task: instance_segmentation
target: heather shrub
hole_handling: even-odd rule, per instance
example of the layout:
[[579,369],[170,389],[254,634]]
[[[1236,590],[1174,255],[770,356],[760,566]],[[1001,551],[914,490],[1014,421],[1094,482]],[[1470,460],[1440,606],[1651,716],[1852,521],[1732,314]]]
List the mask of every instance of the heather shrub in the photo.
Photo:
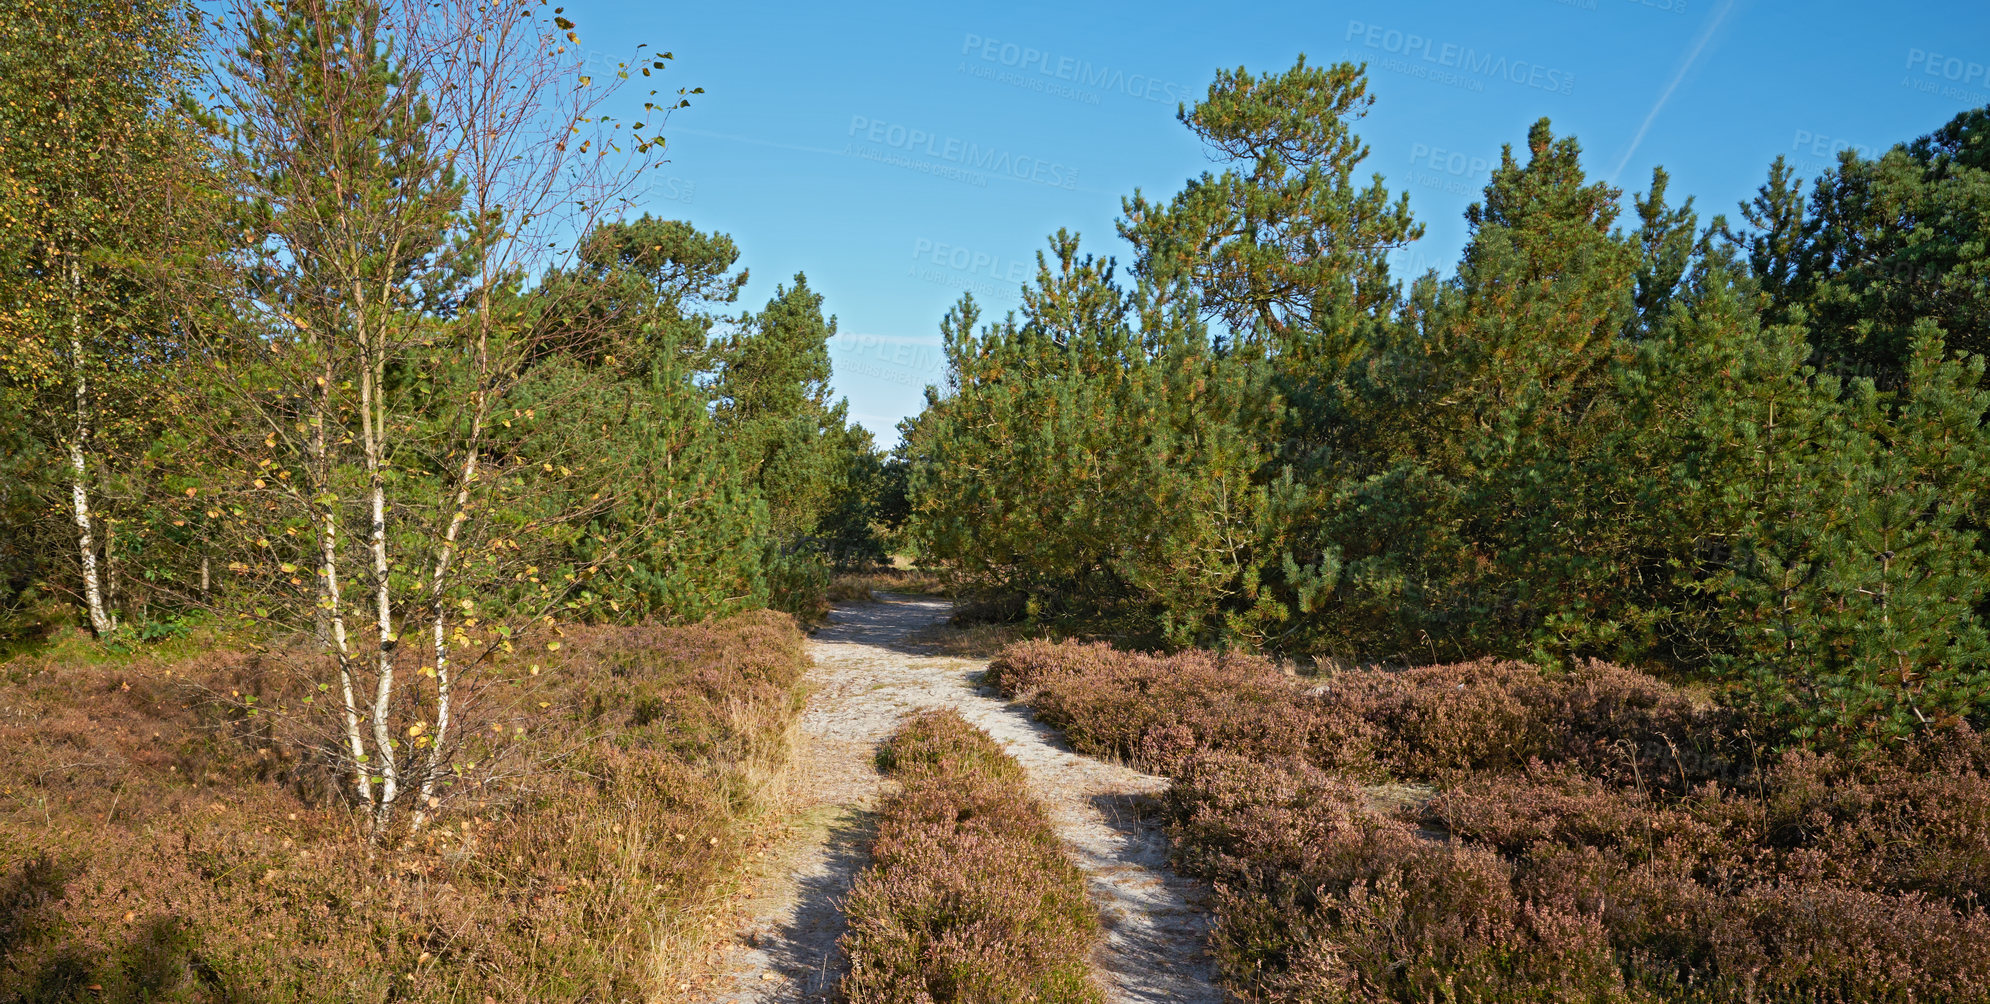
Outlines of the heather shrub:
[[560,650],[492,668],[502,681],[463,714],[485,734],[465,751],[478,762],[427,827],[369,848],[348,788],[314,749],[314,720],[275,712],[309,693],[272,658],[226,651],[191,659],[88,666],[22,659],[7,665],[0,696],[0,842],[0,1000],[511,1001],[651,999],[676,985],[743,856],[789,746],[806,660],[801,636],[787,616],[763,612],[683,628],[568,628]]
[[992,662],[987,679],[1009,696],[1024,698],[1041,719],[1063,730],[1076,748],[1092,754],[1129,759],[1164,772],[1191,737],[1195,745],[1270,758],[1298,755],[1321,767],[1368,777],[1438,782],[1484,772],[1520,772],[1533,760],[1580,763],[1590,771],[1679,793],[1708,780],[1732,780],[1753,763],[1754,752],[1733,712],[1688,698],[1646,674],[1593,661],[1556,675],[1522,663],[1489,661],[1402,669],[1360,669],[1297,681],[1260,656],[1192,650],[1166,655],[1121,652],[1106,644],[1033,640],[1009,646]]
[[[1321,680],[1287,678],[1267,662],[1194,653],[1162,657],[1116,652],[1103,645],[1013,645],[991,675],[1086,749],[1122,755],[1174,778],[1167,802],[1177,866],[1214,884],[1212,946],[1233,988],[1251,999],[1306,1001],[1615,1001],[1828,1002],[1990,999],[1990,921],[1982,895],[1990,881],[1990,743],[1966,726],[1873,756],[1758,748],[1743,717],[1627,668],[1589,662],[1555,674],[1512,662],[1341,672]],[[1205,689],[1234,688],[1257,716],[1246,729],[1213,721],[1235,698]],[[1423,785],[1424,798],[1384,799],[1364,784],[1381,776]],[[1283,733],[1263,725],[1283,718],[1306,723]]]
[[880,767],[901,785],[882,805],[870,866],[858,878],[843,907],[850,927],[841,942],[851,962],[841,990],[853,1002],[1094,1002],[1103,999],[1089,977],[1088,956],[1099,932],[1097,918],[1087,900],[1083,875],[1067,860],[1042,808],[1028,796],[1020,766],[986,735],[950,710],[917,715],[879,752]]
[[1106,644],[1033,640],[1010,646],[992,661],[986,679],[1008,696],[1025,698],[1039,718],[1060,729],[1080,752],[1127,760],[1164,772],[1190,747],[1212,748],[1261,757],[1305,756],[1322,767],[1373,773],[1373,728],[1340,701],[1307,698],[1270,661],[1251,655],[1191,650],[1165,656],[1118,652]]
[[1926,743],[1885,759],[1791,753],[1778,760],[1766,776],[1764,826],[1769,844],[1792,859],[1791,866],[1830,882],[1897,893],[1914,893],[1966,910],[1989,906],[1990,886],[1990,743],[1983,734],[1964,730],[1944,741]]
[[[945,784],[954,777],[969,785],[989,785],[985,793],[993,794],[994,786],[1021,787],[1024,776],[1021,766],[991,739],[956,714],[927,714],[914,719],[877,752],[878,769],[903,784]],[[1017,819],[1026,821],[1034,815],[1026,809],[1017,809]]]
[[1212,949],[1235,985],[1252,997],[1273,1000],[1428,1000],[1464,993],[1467,999],[1564,1001],[1605,999],[1616,978],[1609,941],[1594,917],[1550,910],[1523,900],[1515,889],[1511,866],[1489,848],[1449,846],[1365,808],[1361,788],[1301,762],[1270,764],[1217,753],[1193,760],[1171,791],[1178,867],[1214,883]]
[[1419,667],[1392,672],[1360,671],[1335,675],[1321,700],[1341,704],[1378,726],[1385,739],[1385,757],[1396,772],[1404,776],[1441,777],[1486,770],[1511,770],[1554,751],[1557,739],[1545,705],[1556,686],[1533,667],[1517,663],[1488,661],[1453,665]]
[[[1689,799],[1664,800],[1619,789],[1564,768],[1483,780],[1434,798],[1424,825],[1371,810],[1358,786],[1295,760],[1280,764],[1209,752],[1190,761],[1170,793],[1177,866],[1214,883],[1212,946],[1232,984],[1252,997],[1273,1000],[1581,1000],[1835,1001],[1981,999],[1990,991],[1990,963],[1981,952],[1990,922],[1981,908],[1889,883],[1873,863],[1846,856],[1845,829],[1821,832],[1811,845],[1783,849],[1771,840],[1771,809],[1762,800],[1708,785]],[[1892,820],[1885,835],[1909,848],[1925,833],[1953,828],[1967,808],[1946,815]],[[1910,856],[1955,859],[1939,849]]]

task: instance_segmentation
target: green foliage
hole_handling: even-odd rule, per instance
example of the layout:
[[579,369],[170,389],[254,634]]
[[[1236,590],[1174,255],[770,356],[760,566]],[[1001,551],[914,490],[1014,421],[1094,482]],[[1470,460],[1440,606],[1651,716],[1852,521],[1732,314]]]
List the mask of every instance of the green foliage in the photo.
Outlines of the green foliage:
[[[149,543],[141,496],[152,476],[137,460],[168,414],[151,396],[156,383],[147,372],[184,352],[173,326],[175,287],[213,245],[201,228],[212,178],[191,124],[179,107],[202,36],[198,13],[177,0],[77,3],[27,2],[11,6],[0,28],[0,440],[7,458],[0,495],[0,603],[10,603],[40,580],[81,595],[82,562],[99,565],[107,612],[98,629],[116,623],[118,570],[146,575]],[[74,498],[92,511],[78,528]],[[73,523],[59,531],[58,515]]]
[[[766,605],[777,592],[820,595],[830,554],[882,559],[867,507],[884,489],[881,459],[826,395],[828,323],[804,283],[777,300],[749,340],[713,342],[714,311],[735,300],[747,277],[731,238],[653,216],[607,221],[584,234],[572,266],[536,278],[488,270],[480,257],[510,207],[476,217],[462,201],[468,184],[433,145],[438,112],[423,97],[434,67],[397,50],[381,4],[328,1],[244,10],[236,55],[222,79],[224,117],[179,115],[176,105],[198,24],[176,3],[26,7],[7,23],[0,182],[7,194],[0,235],[4,481],[0,483],[0,602],[9,636],[48,632],[51,597],[79,594],[65,450],[84,435],[105,591],[133,615],[118,644],[162,638],[199,611],[323,632],[317,529],[328,513],[363,529],[371,482],[390,492],[388,591],[410,600],[424,593],[470,443],[481,467],[456,579],[434,600],[487,619],[531,617],[552,608],[577,619],[691,621]],[[373,587],[364,529],[340,533],[340,573],[351,596]],[[361,463],[370,418],[380,449]],[[843,490],[851,477],[872,485],[860,499]]]
[[1307,603],[1339,637],[1297,637],[1314,648],[1398,658],[1454,653],[1521,650],[1545,627],[1544,618],[1580,595],[1577,541],[1591,543],[1613,512],[1586,478],[1600,462],[1597,452],[1617,413],[1606,392],[1614,364],[1630,346],[1619,335],[1633,315],[1627,291],[1638,261],[1629,245],[1611,234],[1617,191],[1585,180],[1574,140],[1554,138],[1545,119],[1530,130],[1525,164],[1507,148],[1482,200],[1466,213],[1473,231],[1455,280],[1419,283],[1370,356],[1350,368],[1334,399],[1335,451],[1313,476],[1327,548],[1339,544],[1339,579],[1321,599]]
[[[533,278],[482,260],[517,207],[468,207],[471,184],[434,145],[439,112],[428,99],[439,65],[400,51],[380,3],[329,1],[242,10],[235,58],[221,69],[222,112],[181,116],[176,105],[199,22],[165,3],[28,7],[9,20],[0,180],[7,194],[0,235],[5,481],[0,486],[0,600],[10,635],[47,632],[51,597],[79,595],[64,451],[84,435],[105,592],[151,637],[195,610],[324,632],[319,526],[335,514],[347,599],[371,594],[375,576],[366,548],[370,486],[388,494],[386,587],[418,622],[432,602],[509,620],[553,610],[577,619],[689,621],[767,605],[819,603],[832,563],[869,564],[886,556],[871,507],[895,490],[876,449],[827,396],[829,322],[803,280],[724,339],[712,329],[748,279],[731,238],[653,216],[604,221],[581,236],[572,264]],[[475,487],[449,585],[429,601],[430,575],[461,485]],[[77,149],[93,149],[94,172],[75,169]],[[464,456],[473,449],[479,471],[464,482]]]
[[1990,638],[1977,614],[1990,564],[1968,519],[1990,472],[1990,436],[1982,426],[1990,393],[1981,389],[1983,358],[1950,359],[1931,322],[1924,322],[1912,345],[1903,389],[1889,401],[1868,381],[1858,381],[1835,407],[1785,412],[1779,432],[1791,442],[1780,470],[1767,468],[1767,453],[1744,552],[1722,578],[1737,624],[1738,651],[1722,655],[1720,664],[1749,672],[1769,712],[1800,721],[1799,739],[1830,732],[1867,742],[1903,740],[1923,725],[1947,726],[1990,711]]
[[[1963,112],[1933,133],[1870,160],[1849,149],[1812,184],[1809,210],[1801,215],[1788,205],[1790,183],[1773,172],[1758,204],[1772,205],[1770,228],[1758,223],[1759,239],[1784,250],[1767,258],[1763,284],[1781,310],[1800,305],[1810,315],[1819,366],[1834,372],[1872,377],[1885,389],[1896,388],[1905,377],[1920,321],[1933,321],[1954,350],[1990,354],[1990,228],[1990,109],[1981,108]],[[1791,239],[1792,223],[1801,223],[1801,240]],[[1788,261],[1796,263],[1794,278],[1788,277]]]
[[775,534],[790,541],[812,534],[832,504],[844,475],[841,451],[847,405],[830,401],[828,343],[835,333],[835,321],[821,313],[822,297],[797,273],[792,287],[782,286],[761,312],[740,318],[739,329],[720,350],[721,365],[714,383],[717,420],[737,445],[742,461],[757,473],[756,481],[766,498]]
[[1106,630],[1179,644],[1255,635],[1269,613],[1257,602],[1256,554],[1278,512],[1270,491],[1252,479],[1269,458],[1262,444],[1277,397],[1261,354],[1220,352],[1197,318],[1194,298],[1162,296],[1148,283],[1129,294],[1114,282],[1112,262],[1079,256],[1077,236],[1059,232],[1025,296],[1024,316],[975,329],[980,312],[967,296],[943,323],[951,385],[906,436],[914,464],[910,485],[914,539],[921,555],[952,562],[974,592],[1013,595],[1035,618],[1089,621]]
[[[1780,161],[1736,231],[1673,200],[1662,168],[1619,227],[1620,191],[1586,177],[1577,143],[1536,122],[1523,155],[1508,147],[1467,219],[1471,235],[1454,277],[1425,276],[1405,291],[1389,280],[1383,254],[1419,233],[1400,203],[1349,178],[1364,149],[1346,126],[1368,104],[1358,69],[1301,62],[1283,75],[1225,71],[1182,120],[1233,168],[1191,180],[1173,200],[1128,199],[1121,233],[1136,245],[1139,286],[1130,294],[1060,231],[1018,316],[984,325],[967,299],[944,320],[950,383],[905,430],[913,541],[923,557],[942,561],[986,612],[1169,646],[1229,643],[1296,655],[1396,662],[1502,656],[1562,667],[1601,657],[1710,679],[1803,743],[1889,743],[1990,715],[1990,647],[1982,620],[1990,583],[1977,531],[1986,516],[1982,333],[1985,111],[1869,163],[1849,154],[1810,194]],[[1197,321],[1205,311],[1228,329],[1212,337]]]
[[877,497],[881,460],[868,432],[848,422],[846,401],[831,401],[829,345],[837,323],[822,313],[823,296],[810,288],[804,275],[796,274],[793,286],[780,286],[762,311],[738,318],[736,330],[717,350],[717,371],[712,380],[715,419],[766,506],[769,528],[766,556],[772,600],[778,608],[809,617],[819,610],[833,570],[880,563],[886,556],[864,498]]
[[611,503],[592,507],[590,519],[571,539],[559,559],[567,568],[606,567],[577,597],[589,617],[608,620],[693,621],[766,605],[770,591],[764,553],[769,532],[766,510],[746,467],[712,415],[711,397],[701,385],[714,306],[732,301],[747,276],[731,271],[739,253],[727,235],[701,233],[686,222],[643,218],[606,224],[588,236],[574,274],[550,277],[536,298],[561,314],[553,341],[565,349],[531,368],[517,392],[521,431],[507,450],[589,475],[551,483],[531,499],[541,517],[586,506],[599,486],[612,486]]
[[595,345],[575,344],[570,348],[591,359],[607,354],[637,359],[650,347],[669,345],[690,366],[700,370],[710,365],[709,332],[715,320],[709,310],[735,301],[750,275],[746,269],[733,270],[740,253],[729,235],[700,232],[687,221],[663,220],[646,214],[634,220],[609,221],[590,233],[580,249],[580,273],[570,280],[595,285],[595,294],[566,309],[577,315],[566,326],[582,332],[604,323],[614,328],[617,336]]
[[577,359],[556,358],[534,368],[518,391],[517,405],[535,415],[514,447],[521,455],[544,458],[583,477],[555,479],[521,501],[524,522],[587,506],[588,496],[604,484],[616,486],[612,505],[594,507],[592,518],[572,535],[561,556],[563,568],[606,567],[577,597],[592,619],[693,621],[766,605],[767,591],[760,563],[765,513],[708,415],[707,399],[672,349],[660,346],[649,359],[593,367]]
[[1150,203],[1137,193],[1125,202],[1121,232],[1139,251],[1135,272],[1164,288],[1191,282],[1205,308],[1240,337],[1266,337],[1300,366],[1335,365],[1360,349],[1354,320],[1386,310],[1397,294],[1388,274],[1386,254],[1422,236],[1422,227],[1411,221],[1406,193],[1391,203],[1378,175],[1367,187],[1357,187],[1352,174],[1368,151],[1348,126],[1371,105],[1361,68],[1345,62],[1326,68],[1307,65],[1303,54],[1292,69],[1280,74],[1254,75],[1243,68],[1219,71],[1204,100],[1181,110],[1180,119],[1228,169],[1193,179],[1168,204]]

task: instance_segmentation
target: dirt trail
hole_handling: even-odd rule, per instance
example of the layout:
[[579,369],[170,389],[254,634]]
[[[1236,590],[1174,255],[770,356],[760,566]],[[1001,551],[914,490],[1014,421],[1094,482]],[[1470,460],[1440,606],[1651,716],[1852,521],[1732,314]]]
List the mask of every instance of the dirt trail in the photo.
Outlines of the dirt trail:
[[907,637],[947,619],[951,606],[944,601],[880,594],[880,602],[840,606],[811,642],[813,692],[805,711],[796,790],[810,825],[798,846],[768,869],[761,897],[748,906],[753,919],[740,933],[742,943],[713,1003],[829,1001],[841,967],[836,941],[843,931],[840,902],[864,862],[872,810],[882,785],[874,766],[875,749],[909,712],[950,706],[995,738],[1024,766],[1032,787],[1087,879],[1107,932],[1095,965],[1114,1002],[1220,1002],[1203,944],[1205,920],[1192,905],[1200,894],[1196,886],[1166,870],[1166,844],[1156,824],[1135,808],[1167,784],[1164,779],[1074,754],[1051,731],[976,683],[986,661],[938,656]]

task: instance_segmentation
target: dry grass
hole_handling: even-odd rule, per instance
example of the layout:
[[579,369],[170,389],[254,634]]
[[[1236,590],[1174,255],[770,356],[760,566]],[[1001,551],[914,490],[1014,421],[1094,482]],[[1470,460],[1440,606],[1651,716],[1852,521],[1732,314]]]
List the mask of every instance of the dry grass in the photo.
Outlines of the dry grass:
[[301,699],[268,658],[226,651],[193,659],[77,665],[42,658],[11,662],[0,692],[0,824],[0,999],[28,1001],[599,1001],[664,999],[683,981],[682,962],[705,943],[791,747],[805,659],[800,633],[785,615],[762,613],[686,628],[598,628],[569,632],[562,651],[540,659],[541,672],[501,666],[510,716],[465,753],[508,766],[459,796],[428,831],[369,850],[353,809],[293,721],[249,712]]
[[931,570],[915,568],[883,567],[864,571],[842,572],[835,574],[827,591],[827,598],[833,602],[870,602],[874,591],[926,596],[947,597],[952,595],[951,587],[940,574]]
[[1883,756],[1859,760],[1757,749],[1738,717],[1635,671],[1600,664],[1553,676],[1520,664],[1486,662],[1391,671],[1343,671],[1326,680],[1290,680],[1264,660],[1193,652],[1164,658],[1116,652],[1105,646],[1030,642],[1011,649],[991,667],[990,681],[1026,699],[1082,751],[1123,756],[1176,779],[1169,798],[1178,867],[1215,884],[1213,948],[1234,990],[1250,999],[1284,1001],[1573,1001],[1837,1002],[1990,1000],[1990,914],[1990,741],[1965,729]]
[[842,942],[852,963],[841,990],[855,1004],[930,1002],[937,1004],[1095,1004],[1104,998],[1089,976],[1088,957],[1098,938],[1098,918],[1087,900],[1083,876],[1067,858],[1041,806],[1028,796],[1021,767],[988,736],[948,709],[915,716],[881,751],[880,767],[901,785],[881,809],[872,865],[859,877],[844,907],[850,927]]
[[983,659],[991,659],[1012,645],[1030,636],[1028,631],[1023,625],[980,623],[963,625],[952,623],[941,623],[914,632],[905,639],[913,644],[932,648],[939,654],[953,657]]

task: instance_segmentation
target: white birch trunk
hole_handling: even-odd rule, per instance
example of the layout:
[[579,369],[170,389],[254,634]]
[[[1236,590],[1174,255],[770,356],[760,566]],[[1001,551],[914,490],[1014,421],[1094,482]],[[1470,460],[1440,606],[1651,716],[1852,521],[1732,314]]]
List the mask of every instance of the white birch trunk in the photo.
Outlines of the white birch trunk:
[[435,677],[437,685],[437,711],[428,753],[425,760],[412,828],[418,830],[425,825],[436,780],[440,772],[442,751],[450,722],[452,696],[452,675],[446,631],[445,585],[456,544],[467,515],[471,486],[478,474],[482,407],[473,423],[470,449],[467,454],[456,499],[456,508],[443,538],[443,546],[437,558],[431,582],[432,632]]
[[[372,810],[373,793],[354,682],[353,665],[343,613],[340,582],[337,567],[338,518],[335,500],[331,497],[330,468],[325,423],[333,377],[330,346],[313,403],[312,424],[313,478],[321,507],[319,537],[321,563],[318,584],[318,602],[314,615],[320,646],[332,652],[338,671],[346,743],[352,758],[353,782],[356,795]],[[203,584],[207,566],[203,558]]]
[[87,378],[81,332],[82,322],[80,265],[70,261],[70,279],[72,298],[71,361],[74,389],[75,426],[68,447],[71,475],[72,514],[78,533],[78,544],[84,590],[88,613],[94,634],[101,638],[115,631],[116,623],[106,608],[102,591],[88,499],[85,447],[90,431]]
[[352,662],[341,604],[340,588],[336,565],[337,522],[333,502],[327,501],[324,505],[320,535],[321,559],[321,603],[325,606],[330,637],[322,640],[333,652],[337,665],[343,705],[345,734],[353,762],[355,789],[361,800],[371,808],[373,801],[373,790],[366,762],[367,757],[358,704],[356,700]]
[[374,580],[376,626],[378,634],[377,676],[371,720],[375,750],[380,759],[381,789],[374,811],[373,826],[376,838],[388,828],[399,792],[399,770],[393,744],[391,721],[397,639],[393,627],[386,530],[383,443],[385,431],[381,381],[384,371],[385,332],[364,330],[364,295],[357,295],[357,312],[361,317],[360,343],[363,347],[361,381],[362,445],[367,472],[370,516],[369,542]]

